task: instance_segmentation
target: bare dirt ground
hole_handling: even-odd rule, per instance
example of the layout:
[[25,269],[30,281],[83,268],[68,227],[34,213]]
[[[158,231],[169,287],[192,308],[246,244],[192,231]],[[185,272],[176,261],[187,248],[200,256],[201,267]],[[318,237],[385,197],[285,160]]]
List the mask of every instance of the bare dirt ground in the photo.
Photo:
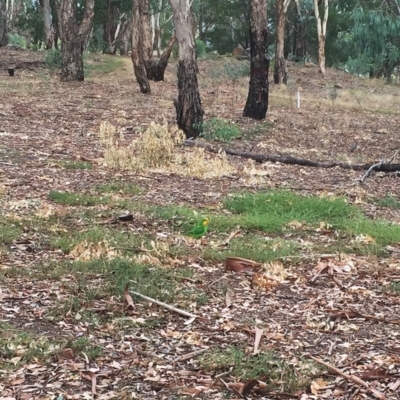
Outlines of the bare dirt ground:
[[[224,375],[202,369],[195,359],[201,351],[242,343],[252,353],[257,328],[263,329],[260,350],[272,350],[295,368],[304,368],[311,356],[327,360],[342,371],[360,378],[377,393],[325,368],[308,367],[313,384],[306,389],[289,394],[281,381],[282,390],[251,391],[247,396],[261,399],[312,398],[358,399],[385,396],[392,399],[400,399],[400,297],[383,290],[389,282],[400,279],[400,264],[396,247],[386,258],[351,256],[343,260],[333,257],[329,262],[341,266],[349,264],[352,272],[335,278],[330,274],[311,282],[318,259],[284,263],[291,277],[272,291],[253,290],[251,279],[240,274],[226,273],[221,263],[204,262],[188,254],[179,261],[196,271],[195,278],[182,282],[182,287],[193,286],[208,294],[210,302],[190,306],[190,311],[199,316],[193,321],[154,305],[138,303],[134,310],[128,309],[123,295],[96,300],[87,305],[98,318],[96,324],[88,325],[71,312],[55,322],[48,318],[49,311],[78,293],[73,275],[58,280],[42,277],[33,279],[29,271],[48,261],[63,261],[66,256],[58,249],[41,246],[40,229],[30,223],[29,216],[49,204],[48,195],[51,190],[84,192],[112,178],[136,184],[146,190],[135,199],[151,204],[184,204],[200,210],[206,206],[217,207],[225,196],[233,191],[287,188],[304,193],[342,195],[359,205],[371,219],[380,216],[400,223],[400,212],[366,202],[371,197],[399,196],[400,178],[389,174],[374,174],[361,185],[357,180],[363,173],[338,168],[320,169],[270,163],[260,166],[266,173],[256,185],[241,176],[242,158],[228,157],[239,172],[219,179],[204,179],[149,172],[142,175],[105,169],[100,162],[103,152],[98,140],[99,124],[106,120],[125,132],[127,138],[153,121],[175,122],[173,103],[177,91],[174,61],[168,68],[165,82],[152,83],[152,95],[142,96],[134,80],[130,60],[124,59],[124,69],[105,75],[92,75],[83,83],[62,83],[42,65],[27,70],[21,63],[13,78],[5,70],[10,54],[0,48],[0,178],[5,188],[1,208],[3,214],[27,221],[22,236],[0,253],[0,322],[30,333],[37,339],[34,345],[40,347],[40,340],[81,337],[102,348],[102,355],[93,362],[82,352],[71,353],[68,348],[61,349],[47,364],[33,358],[28,365],[16,356],[0,372],[0,399],[130,399],[239,398],[244,396],[229,374],[229,365]],[[290,64],[290,80],[287,88],[270,87],[270,105],[266,123],[256,137],[232,142],[229,147],[257,153],[289,155],[316,160],[336,160],[352,163],[363,163],[389,159],[400,147],[400,87],[369,82],[330,68],[323,79],[315,67]],[[199,60],[201,93],[207,118],[222,117],[232,120],[250,131],[260,124],[242,118],[248,83],[246,77],[235,82],[211,77],[222,61]],[[147,320],[152,318],[162,320],[154,329],[133,328],[129,331],[120,328],[122,319]],[[94,169],[64,169],[57,161],[92,160]],[[159,234],[166,229],[162,222],[153,221],[143,228]],[[0,358],[6,357],[7,334],[3,332]],[[296,88],[301,86],[301,109],[296,108]],[[221,284],[230,289],[224,297],[218,289]],[[31,56],[20,51],[14,58]],[[101,276],[92,276],[93,282],[101,282]]]

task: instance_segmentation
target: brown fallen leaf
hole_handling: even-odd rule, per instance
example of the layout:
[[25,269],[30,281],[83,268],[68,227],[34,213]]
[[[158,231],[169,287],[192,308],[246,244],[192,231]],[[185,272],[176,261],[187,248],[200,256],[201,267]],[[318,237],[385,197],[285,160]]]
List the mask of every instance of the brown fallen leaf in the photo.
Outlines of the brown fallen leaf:
[[232,271],[237,273],[241,272],[245,270],[252,269],[261,268],[262,264],[248,259],[237,257],[230,257],[226,258],[225,263],[226,271]]
[[74,359],[74,353],[72,349],[70,348],[66,348],[64,349],[63,349],[60,355],[60,357],[64,359],[68,359],[70,360]]
[[97,380],[96,375],[94,372],[90,371],[81,371],[82,378],[83,378],[92,382],[92,394],[95,395],[97,394],[96,391]]

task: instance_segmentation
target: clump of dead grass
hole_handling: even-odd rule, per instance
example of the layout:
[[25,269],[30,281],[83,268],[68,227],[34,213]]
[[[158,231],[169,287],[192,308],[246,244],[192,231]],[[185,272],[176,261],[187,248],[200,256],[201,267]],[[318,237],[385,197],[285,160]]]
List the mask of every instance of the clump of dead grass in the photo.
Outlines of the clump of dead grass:
[[134,140],[127,144],[124,135],[117,132],[116,127],[106,121],[100,125],[99,140],[104,149],[104,162],[106,166],[121,169],[128,169],[136,171],[151,171],[169,173],[174,173],[185,176],[192,176],[200,178],[214,178],[233,173],[236,169],[229,162],[225,153],[219,153],[211,156],[205,153],[204,149],[199,148],[189,149],[179,147],[185,138],[182,131],[169,127],[167,123],[158,124],[154,122]]

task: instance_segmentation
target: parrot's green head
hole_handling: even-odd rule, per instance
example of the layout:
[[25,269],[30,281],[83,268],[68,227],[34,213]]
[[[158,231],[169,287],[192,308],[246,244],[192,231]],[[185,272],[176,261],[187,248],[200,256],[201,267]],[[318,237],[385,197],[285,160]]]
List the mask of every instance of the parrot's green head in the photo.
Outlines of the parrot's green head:
[[207,227],[209,223],[209,217],[208,219],[207,217],[203,219],[202,224],[204,227]]

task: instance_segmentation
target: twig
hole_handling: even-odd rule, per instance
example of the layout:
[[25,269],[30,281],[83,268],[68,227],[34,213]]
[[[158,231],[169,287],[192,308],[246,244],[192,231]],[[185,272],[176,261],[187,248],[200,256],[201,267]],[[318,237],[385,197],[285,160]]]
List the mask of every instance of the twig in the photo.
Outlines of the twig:
[[368,177],[369,177],[373,170],[380,167],[383,163],[384,160],[383,159],[378,163],[374,164],[369,167],[369,168],[363,175],[359,180],[361,183]]
[[[358,180],[362,183],[367,177],[369,177],[373,170],[378,169],[381,167],[384,162],[383,158],[380,162],[375,164],[371,165],[361,178]],[[388,165],[392,163],[396,157],[399,151],[400,150],[396,150],[396,151],[386,164]]]
[[[131,290],[131,293],[144,299],[154,303],[169,310],[185,316],[193,318],[197,318],[197,316],[193,314],[175,307],[165,303],[139,293]],[[125,289],[128,290],[129,285],[128,283]]]
[[333,366],[318,358],[311,356],[313,355],[308,355],[308,357],[321,364],[325,366],[332,371],[346,379],[366,388],[366,389],[379,399],[381,400],[385,400],[386,396],[382,393],[375,389],[370,387],[367,382],[363,381],[363,380],[356,376],[347,374],[341,371],[337,368]]

